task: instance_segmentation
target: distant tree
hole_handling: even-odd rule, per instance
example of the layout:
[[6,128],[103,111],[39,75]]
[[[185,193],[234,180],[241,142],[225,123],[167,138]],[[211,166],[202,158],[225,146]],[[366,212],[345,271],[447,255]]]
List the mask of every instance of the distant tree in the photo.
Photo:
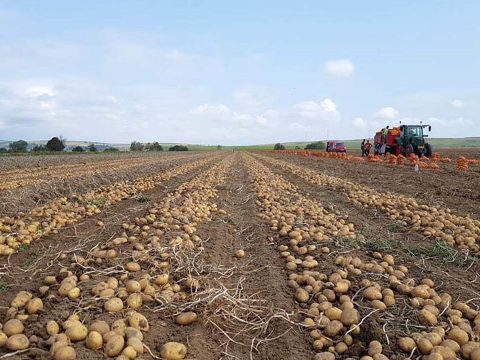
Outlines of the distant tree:
[[72,150],[72,152],[82,152],[84,151],[83,147],[79,146],[75,146]]
[[54,137],[48,141],[46,145],[46,148],[50,151],[63,151],[65,148],[64,140],[62,138],[56,137]]
[[117,148],[113,147],[110,147],[105,149],[102,151],[108,153],[113,152],[117,152],[121,151]]
[[171,146],[168,150],[169,151],[189,151],[188,147],[183,145],[173,145],[175,146]]
[[130,151],[143,151],[144,149],[144,145],[139,142],[135,141],[133,141],[130,146]]
[[284,145],[280,143],[276,143],[274,146],[274,150],[285,150],[285,146]]
[[321,141],[317,141],[309,144],[305,146],[305,150],[324,150],[325,148],[325,143]]
[[27,152],[28,143],[26,141],[22,140],[18,140],[9,144],[9,151],[15,153]]
[[31,151],[34,152],[44,152],[48,151],[48,150],[45,145],[37,145],[33,146],[33,147]]
[[163,147],[157,142],[153,142],[155,143],[149,143],[145,145],[145,150],[150,151],[163,151]]
[[222,146],[221,145],[217,145],[217,150],[221,150],[222,148]]
[[301,147],[297,145],[298,146],[295,146],[296,151],[297,150],[300,150],[301,148]]
[[9,151],[5,148],[3,147],[1,148],[0,149],[0,153],[5,153]]
[[93,143],[91,144],[87,147],[87,150],[90,152],[96,152],[98,151],[95,145]]

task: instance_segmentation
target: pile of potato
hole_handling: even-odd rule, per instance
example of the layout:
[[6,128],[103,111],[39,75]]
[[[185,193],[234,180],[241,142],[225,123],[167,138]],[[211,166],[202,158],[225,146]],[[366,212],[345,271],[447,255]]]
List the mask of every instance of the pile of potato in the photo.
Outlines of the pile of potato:
[[[201,244],[195,230],[199,223],[209,221],[213,213],[221,212],[213,200],[219,196],[216,186],[224,182],[228,170],[233,163],[230,156],[192,180],[180,186],[160,201],[152,205],[145,216],[136,218],[134,222],[122,224],[121,234],[106,244],[83,256],[75,254],[69,259],[63,255],[61,259],[70,261],[70,265],[59,270],[58,274],[46,276],[42,285],[36,291],[40,296],[35,298],[31,292],[22,291],[13,299],[7,312],[8,319],[0,330],[0,348],[4,347],[9,351],[28,349],[31,344],[41,347],[47,346],[54,360],[76,360],[78,347],[82,346],[93,351],[102,351],[107,357],[119,360],[136,359],[145,352],[144,335],[151,327],[148,317],[148,309],[158,305],[187,299],[190,293],[195,292],[201,287],[199,280],[190,276],[174,281],[175,264],[174,251],[193,249]],[[23,333],[32,315],[43,312],[44,318],[48,318],[48,311],[59,302],[68,304],[72,310],[70,316],[60,320],[50,318],[45,324],[45,331],[27,338]],[[183,343],[167,342],[161,347],[160,356],[167,360],[184,359],[188,350]],[[192,310],[175,315],[175,324],[187,326],[198,321],[198,315]],[[109,275],[102,275],[101,269],[119,269]],[[93,315],[87,310],[92,306],[94,310],[93,316],[102,320],[85,320]]]
[[480,253],[480,220],[473,219],[468,216],[461,216],[453,214],[449,208],[439,208],[420,204],[413,198],[388,192],[379,192],[369,187],[336,177],[320,174],[313,170],[283,161],[262,156],[261,158],[270,163],[278,165],[313,184],[320,185],[338,191],[344,192],[353,203],[366,208],[373,207],[384,212],[392,219],[402,221],[405,225],[409,225],[413,230],[446,242],[453,246],[457,246],[461,249]]
[[92,216],[101,212],[103,208],[132,197],[140,192],[144,192],[152,189],[160,183],[164,182],[173,177],[187,173],[208,163],[209,158],[184,164],[159,174],[139,178],[134,181],[122,181],[100,189],[90,191],[70,198],[62,197],[44,206],[33,208],[27,213],[20,213],[15,217],[5,217],[0,219],[0,255],[9,256],[19,247],[30,243],[57,231],[63,227],[74,223],[86,217]]
[[[360,325],[362,318],[373,312],[382,313],[399,304],[408,306],[415,315],[408,320],[414,325],[424,327],[425,331],[414,332],[405,337],[388,334],[395,341],[390,350],[396,353],[398,348],[408,357],[412,354],[423,356],[427,359],[480,359],[480,317],[480,312],[466,303],[454,302],[452,296],[445,292],[439,292],[431,278],[417,279],[410,276],[409,269],[403,265],[397,265],[392,255],[376,252],[369,254],[358,250],[355,255],[338,255],[333,258],[329,255],[334,244],[328,243],[328,239],[340,236],[338,232],[339,221],[337,215],[326,216],[326,210],[316,203],[308,202],[293,184],[274,174],[266,167],[250,157],[247,163],[259,199],[257,203],[262,211],[260,216],[272,224],[272,229],[278,231],[282,244],[277,247],[280,255],[285,261],[285,268],[288,273],[288,285],[293,289],[296,301],[306,310],[303,326],[308,329],[313,348],[317,351],[316,360],[328,360],[340,357],[358,356],[358,349],[364,349],[361,360],[388,359],[383,353],[382,343],[378,339],[367,344],[361,342],[359,335],[370,330]],[[311,231],[320,223],[323,228],[322,237]],[[354,226],[347,223],[352,232],[346,236],[355,237]],[[356,350],[349,352],[352,345]],[[397,319],[401,322],[407,319]],[[299,207],[300,202],[304,208]]]

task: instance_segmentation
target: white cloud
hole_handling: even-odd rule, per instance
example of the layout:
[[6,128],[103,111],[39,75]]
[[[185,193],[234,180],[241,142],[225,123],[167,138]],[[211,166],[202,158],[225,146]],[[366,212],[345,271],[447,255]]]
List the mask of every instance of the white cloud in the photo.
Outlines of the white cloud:
[[335,115],[337,112],[336,105],[334,101],[328,98],[326,98],[320,102],[312,101],[312,100],[300,102],[293,105],[292,109],[295,114],[303,117],[312,119],[329,117],[331,115]]
[[339,60],[332,60],[325,63],[325,67],[324,68],[326,73],[331,76],[340,77],[347,77],[351,76],[354,72],[355,69],[353,64],[350,60],[346,59],[341,59]]
[[217,117],[220,116],[227,116],[231,114],[231,111],[229,107],[223,104],[215,105],[208,104],[204,104],[196,107],[190,110],[190,113],[196,115],[204,115]]
[[393,120],[394,119],[398,116],[399,112],[395,108],[391,107],[384,107],[375,113],[375,117],[379,119],[389,120]]
[[353,122],[354,127],[358,128],[359,129],[365,129],[367,127],[367,123],[366,120],[360,117],[358,117],[354,119]]
[[452,101],[451,104],[454,108],[460,108],[464,107],[464,102],[458,99],[456,99]]

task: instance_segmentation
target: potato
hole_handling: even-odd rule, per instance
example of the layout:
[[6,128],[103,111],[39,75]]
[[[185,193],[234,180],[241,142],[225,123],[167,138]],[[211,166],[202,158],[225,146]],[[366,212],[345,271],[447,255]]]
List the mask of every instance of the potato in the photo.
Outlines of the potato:
[[137,354],[142,354],[144,350],[143,344],[141,340],[139,338],[135,337],[129,337],[127,341],[127,345],[131,347],[135,350]]
[[6,343],[7,350],[8,349],[12,351],[15,351],[27,349],[30,345],[28,338],[25,335],[21,334],[18,334],[10,336],[7,340]]
[[70,300],[75,300],[79,298],[81,293],[81,290],[77,287],[73,287],[72,289],[68,291],[67,295]]
[[139,282],[135,280],[129,280],[126,284],[126,289],[128,293],[132,293],[141,292],[141,286]]
[[359,320],[359,315],[357,310],[355,309],[346,309],[342,311],[342,312],[340,320],[344,326],[349,326],[353,324],[357,324]]
[[179,314],[176,318],[176,323],[182,325],[188,325],[196,321],[197,321],[198,317],[196,313],[194,312],[186,312]]
[[441,355],[443,359],[456,359],[456,355],[455,352],[451,349],[447,347],[441,346],[434,346],[431,352],[431,354],[439,354]]
[[114,357],[120,354],[124,347],[125,341],[122,335],[115,335],[111,337],[110,337],[105,346],[105,351],[106,355],[110,357]]
[[471,341],[461,347],[461,353],[463,357],[464,358],[466,359],[471,358],[471,354],[475,349],[480,348],[480,344],[476,342]]
[[386,310],[387,307],[385,303],[379,300],[372,300],[371,304],[373,307],[373,308],[381,310]]
[[24,291],[20,291],[14,298],[11,303],[11,307],[14,307],[18,309],[22,308],[31,300],[33,296],[30,292]]
[[375,287],[371,286],[366,289],[365,289],[363,293],[366,298],[370,300],[380,300],[383,298],[382,293]]
[[422,285],[419,285],[412,288],[411,293],[414,297],[418,297],[421,298],[426,299],[430,297],[430,293],[429,291],[430,289],[428,285]]
[[28,314],[33,315],[31,314],[35,314],[39,311],[43,309],[43,303],[41,299],[39,298],[33,298],[27,303],[26,307]]
[[324,330],[325,335],[329,337],[333,337],[337,335],[343,328],[343,324],[339,321],[337,320],[333,320],[328,324]]
[[412,338],[408,337],[403,337],[399,339],[398,343],[401,350],[407,353],[411,353],[412,350],[416,347],[416,343],[415,342]]
[[57,322],[53,320],[51,320],[47,322],[46,327],[47,334],[52,336],[58,334],[60,330],[60,328]]
[[430,332],[432,333],[427,333],[423,336],[431,342],[433,346],[438,346],[442,342],[442,338],[439,334],[435,332]]
[[149,324],[147,319],[142,314],[135,312],[128,317],[128,321],[130,326],[138,329],[142,331],[148,331],[149,329]]
[[335,360],[335,355],[333,353],[329,352],[324,352],[320,353],[317,353],[315,356],[314,360]]
[[309,293],[304,289],[302,288],[297,288],[296,291],[295,297],[298,302],[304,303],[308,301],[310,297]]
[[62,346],[55,351],[53,358],[55,360],[75,360],[76,358],[76,353],[73,347],[69,346]]
[[438,322],[437,317],[433,314],[427,310],[423,309],[418,313],[418,318],[421,323],[428,326],[435,326]]
[[347,352],[348,347],[344,342],[340,342],[335,345],[335,351],[339,354],[343,354],[346,350]]
[[24,325],[23,324],[20,320],[16,319],[11,319],[6,322],[3,326],[3,332],[8,336],[10,336],[23,333],[24,329]]
[[329,320],[340,320],[342,315],[342,310],[336,307],[332,307],[326,310],[325,309],[325,314]]
[[102,336],[110,331],[110,328],[108,324],[104,321],[101,321],[97,320],[88,326],[89,331],[95,331],[101,334]]
[[88,335],[88,331],[87,327],[82,324],[78,324],[68,328],[65,332],[65,333],[71,341],[75,342],[84,340],[87,336]]
[[162,286],[167,284],[169,280],[169,275],[167,274],[161,274],[156,277],[154,281],[155,283],[156,284]]
[[2,348],[6,343],[8,338],[6,334],[1,330],[0,331],[0,348]]
[[368,355],[373,357],[373,356],[377,354],[381,354],[383,349],[381,343],[378,341],[374,340],[369,343],[368,351]]
[[127,302],[127,306],[132,309],[137,310],[143,305],[143,302],[141,293],[133,293],[129,295],[126,301]]
[[131,272],[137,272],[141,270],[141,266],[138,263],[134,262],[130,262],[126,264],[126,269]]
[[122,352],[122,355],[129,359],[134,359],[137,357],[137,353],[133,347],[132,346],[128,346],[124,348]]
[[480,347],[477,347],[473,349],[470,353],[470,360],[480,360]]
[[236,258],[243,258],[245,255],[245,251],[242,249],[240,249],[236,251],[235,252],[234,254]]
[[430,354],[431,350],[433,349],[433,345],[432,344],[429,340],[424,338],[420,338],[417,342],[417,346],[421,353],[425,355]]
[[105,302],[104,307],[106,311],[113,313],[121,311],[123,308],[123,303],[121,299],[119,298],[111,298]]
[[450,339],[445,339],[447,340],[443,340],[440,345],[446,347],[450,348],[452,350],[456,353],[460,352],[461,347],[460,346],[458,343]]
[[86,345],[89,349],[96,350],[100,349],[103,345],[103,338],[101,334],[99,332],[95,331],[90,331],[86,339]]
[[467,332],[459,328],[453,327],[450,331],[447,336],[449,340],[450,339],[456,342],[461,346],[465,344],[469,341],[469,336]]
[[168,360],[180,360],[185,358],[187,351],[187,349],[185,345],[181,343],[175,342],[167,342],[162,346],[160,354],[163,359]]
[[124,332],[125,332],[125,336],[129,339],[134,337],[137,338],[142,341],[143,339],[143,334],[139,329],[132,327],[127,327]]

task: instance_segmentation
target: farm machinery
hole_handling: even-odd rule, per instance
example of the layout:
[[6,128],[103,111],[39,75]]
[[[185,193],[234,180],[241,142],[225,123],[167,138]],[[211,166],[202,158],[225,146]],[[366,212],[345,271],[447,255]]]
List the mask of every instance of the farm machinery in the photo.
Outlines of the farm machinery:
[[374,151],[376,155],[384,155],[390,153],[396,155],[401,155],[408,157],[413,154],[415,154],[420,157],[425,156],[430,158],[432,155],[432,146],[425,140],[429,136],[424,133],[426,130],[431,131],[431,125],[401,125],[390,129],[387,127],[377,132],[374,138]]

